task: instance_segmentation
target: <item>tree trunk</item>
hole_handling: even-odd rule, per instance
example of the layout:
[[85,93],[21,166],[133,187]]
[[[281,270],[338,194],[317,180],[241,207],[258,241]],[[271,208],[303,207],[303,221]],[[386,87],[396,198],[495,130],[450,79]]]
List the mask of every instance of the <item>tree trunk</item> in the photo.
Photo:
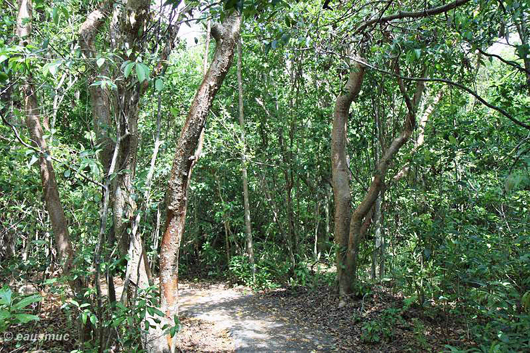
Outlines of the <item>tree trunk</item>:
[[[62,263],[62,270],[64,275],[68,275],[72,269],[74,256],[73,248],[71,243],[68,229],[68,225],[58,191],[58,187],[53,166],[51,162],[51,157],[45,140],[43,134],[35,88],[31,74],[30,73],[22,87],[22,92],[24,99],[24,107],[26,118],[26,123],[33,145],[40,150],[39,161],[39,167],[45,203],[49,215],[52,228],[59,261]],[[21,0],[19,3],[19,12],[17,18],[17,34],[21,40],[21,45],[28,45],[31,32],[32,4],[30,0]],[[80,280],[69,282],[75,294],[81,290],[82,284]]]
[[[102,149],[99,156],[103,169],[106,176],[110,165],[112,156],[114,149],[114,143],[110,137],[109,131],[113,125],[112,118],[112,101],[114,98],[111,91],[107,88],[100,85],[93,85],[99,75],[110,77],[109,69],[106,63],[103,63],[98,72],[92,69],[88,79],[88,85],[94,130],[96,137],[96,142]],[[107,19],[111,11],[114,1],[104,1],[99,8],[90,13],[85,21],[81,26],[79,33],[79,42],[83,54],[88,60],[92,60],[89,67],[95,68],[95,61],[96,56],[95,39],[98,32]]]
[[384,257],[383,259],[384,251],[384,240],[382,230],[382,218],[381,205],[383,201],[383,192],[377,199],[375,205],[375,209],[373,218],[375,231],[374,230],[375,238],[374,249],[372,255],[372,272],[371,274],[372,280],[375,280],[377,276],[377,265],[379,265],[379,276],[382,276]]
[[[214,98],[220,88],[231,65],[236,44],[239,34],[241,22],[240,14],[234,13],[227,17],[223,24],[217,24],[212,27],[212,35],[216,41],[216,47],[213,60],[194,98],[178,141],[168,187],[168,203],[166,223],[166,229],[163,235],[161,244],[160,263],[161,306],[166,316],[166,323],[173,325],[173,318],[177,313],[178,260],[180,243],[184,229],[187,206],[187,193],[190,174],[195,162],[194,154],[198,144],[199,138]],[[149,342],[148,347],[149,352],[169,352],[174,350],[175,341],[167,334],[165,338],[160,336],[154,341]],[[158,333],[162,330],[158,329]]]
[[315,219],[314,239],[313,250],[314,260],[317,261],[320,259],[320,253],[318,248],[319,242],[319,235],[320,215],[320,207],[321,201],[319,200],[316,202]]
[[[368,218],[367,216],[373,209],[375,203],[384,187],[385,177],[393,159],[400,149],[409,139],[416,124],[416,109],[422,95],[424,86],[423,82],[417,81],[416,90],[412,102],[409,98],[402,80],[398,79],[399,83],[399,87],[407,105],[408,112],[406,115],[403,130],[398,137],[395,138],[379,160],[371,184],[362,201],[354,211],[351,217],[348,244],[348,249],[346,257],[346,270],[351,277],[350,290],[356,275],[358,264],[358,255],[359,247],[363,234],[363,225]],[[396,70],[399,75],[399,67]]]
[[351,104],[357,97],[361,89],[365,70],[364,67],[356,63],[344,88],[344,92],[337,99],[335,107],[332,131],[332,182],[335,202],[334,231],[335,242],[337,246],[336,263],[339,294],[341,297],[351,293],[351,286],[353,282],[353,274],[350,270],[346,268],[346,254],[348,247],[348,238],[351,212],[350,175],[346,150],[347,124],[349,111]]
[[[135,83],[136,78],[132,75],[127,79],[118,82],[116,108],[117,133],[119,137],[119,153],[116,170],[117,174],[113,182],[113,215],[114,237],[119,243],[119,247],[122,254],[127,253],[130,247],[130,239],[127,230],[131,225],[137,206],[132,197],[134,180],[137,162],[137,153],[139,140],[138,129],[138,105],[144,89],[144,83]],[[136,53],[140,47],[139,42],[148,18],[150,1],[146,0],[130,0],[120,6],[115,7],[111,29],[111,41],[113,45],[113,49],[123,53],[128,49],[132,49],[128,56],[126,53],[122,60],[129,60],[133,63],[136,59]],[[135,258],[128,261],[137,262],[131,265],[135,268],[139,260]]]
[[246,138],[245,133],[244,110],[243,95],[242,72],[242,57],[241,38],[239,38],[237,44],[238,57],[237,62],[237,76],[238,82],[239,104],[239,120],[241,131],[241,140],[243,147],[241,159],[242,159],[242,179],[243,185],[244,207],[244,213],[246,237],[246,249],[252,269],[253,275],[253,279],[255,280],[256,269],[254,255],[251,225],[250,211],[249,198],[246,153]]
[[[117,95],[103,86],[89,86],[90,99],[97,141],[102,147],[100,158],[106,176],[110,168],[112,153],[116,149],[118,153],[115,169],[117,174],[112,183],[111,198],[113,222],[113,231],[108,242],[113,244],[118,240],[120,253],[129,255],[124,295],[121,299],[126,300],[132,296],[127,291],[130,281],[140,288],[147,287],[150,276],[150,269],[147,263],[143,243],[135,232],[130,232],[134,235],[130,239],[126,229],[132,227],[136,205],[132,197],[133,182],[136,168],[136,160],[138,145],[138,105],[143,89],[142,84],[134,83],[135,78],[131,77],[124,82],[119,81]],[[115,50],[133,49],[130,55],[122,59],[134,61],[140,35],[149,13],[149,0],[131,1],[114,6],[114,0],[107,0],[98,9],[90,13],[80,29],[80,42],[84,55],[89,59],[94,59],[97,53],[94,45],[95,37],[114,7],[113,18],[111,29],[111,42]],[[113,76],[105,62],[96,73],[94,69],[88,83],[96,81],[98,75]],[[115,144],[110,138],[109,130],[115,124],[117,138]],[[112,119],[114,109],[116,114],[116,120]],[[169,55],[164,50],[163,55]]]

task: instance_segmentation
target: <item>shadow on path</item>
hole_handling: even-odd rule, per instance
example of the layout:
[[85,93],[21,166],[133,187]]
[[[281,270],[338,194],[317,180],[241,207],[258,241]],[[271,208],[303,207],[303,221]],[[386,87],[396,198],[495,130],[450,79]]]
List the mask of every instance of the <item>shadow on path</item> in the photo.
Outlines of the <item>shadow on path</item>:
[[240,288],[229,288],[223,285],[212,285],[207,288],[193,288],[189,285],[179,285],[179,309],[181,317],[193,317],[213,323],[221,329],[227,329],[234,341],[236,352],[327,352],[333,350],[333,339],[324,333],[316,331],[289,321],[287,317],[283,317],[280,312],[275,314],[265,311],[265,307],[260,305],[260,298],[253,295],[248,289]]

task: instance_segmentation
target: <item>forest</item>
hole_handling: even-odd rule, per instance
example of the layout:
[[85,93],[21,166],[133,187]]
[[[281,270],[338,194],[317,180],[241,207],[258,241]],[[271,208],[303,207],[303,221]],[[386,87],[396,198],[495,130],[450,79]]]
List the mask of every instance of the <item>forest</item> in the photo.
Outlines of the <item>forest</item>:
[[0,0],[0,352],[530,352],[530,0],[154,0]]

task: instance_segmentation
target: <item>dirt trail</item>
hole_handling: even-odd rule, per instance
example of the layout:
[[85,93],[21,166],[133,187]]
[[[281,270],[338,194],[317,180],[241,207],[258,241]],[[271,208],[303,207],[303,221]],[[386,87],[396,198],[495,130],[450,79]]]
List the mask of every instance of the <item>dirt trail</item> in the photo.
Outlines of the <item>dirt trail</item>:
[[319,332],[289,321],[279,313],[274,315],[264,310],[264,306],[260,305],[260,298],[247,289],[243,288],[230,288],[222,284],[206,285],[181,284],[179,290],[179,312],[181,318],[194,318],[211,323],[213,327],[206,328],[210,330],[227,332],[233,341],[233,349],[237,352],[325,352],[333,350],[333,340],[323,332]]

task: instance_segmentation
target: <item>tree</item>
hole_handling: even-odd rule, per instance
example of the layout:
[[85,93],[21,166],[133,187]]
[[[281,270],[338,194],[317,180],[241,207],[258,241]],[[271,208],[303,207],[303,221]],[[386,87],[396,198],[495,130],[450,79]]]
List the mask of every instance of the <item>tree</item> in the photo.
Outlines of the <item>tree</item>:
[[[160,261],[161,306],[170,324],[178,311],[177,305],[178,271],[178,255],[186,218],[189,177],[196,161],[195,151],[208,114],[214,98],[220,88],[231,65],[241,25],[241,16],[235,10],[232,14],[228,15],[222,24],[213,24],[211,34],[216,41],[215,53],[209,69],[205,75],[192,103],[178,141],[169,182],[166,227],[161,244]],[[167,346],[158,341],[154,346],[149,346],[150,351],[157,352],[174,351],[174,341],[168,335]]]
[[237,60],[237,70],[239,105],[239,122],[241,130],[242,156],[241,158],[242,162],[242,177],[243,187],[244,207],[245,227],[247,240],[246,241],[246,249],[252,269],[254,280],[256,271],[253,246],[251,225],[250,210],[248,185],[246,147],[244,112],[242,74],[242,59],[241,38],[239,38],[237,44],[238,59]]
[[[39,154],[39,166],[44,199],[49,214],[54,236],[59,261],[63,263],[62,267],[64,275],[69,276],[73,268],[74,253],[68,229],[68,224],[60,198],[59,193],[59,189],[47,144],[44,138],[44,133],[40,118],[37,91],[34,85],[31,70],[26,75],[26,83],[22,85],[22,93],[24,97],[24,110],[26,117],[26,124],[33,144]],[[22,46],[28,46],[31,42],[32,0],[21,0],[19,3],[19,9],[17,19],[17,35]],[[71,280],[71,285],[75,293],[79,293],[81,289],[82,283],[78,280]]]

